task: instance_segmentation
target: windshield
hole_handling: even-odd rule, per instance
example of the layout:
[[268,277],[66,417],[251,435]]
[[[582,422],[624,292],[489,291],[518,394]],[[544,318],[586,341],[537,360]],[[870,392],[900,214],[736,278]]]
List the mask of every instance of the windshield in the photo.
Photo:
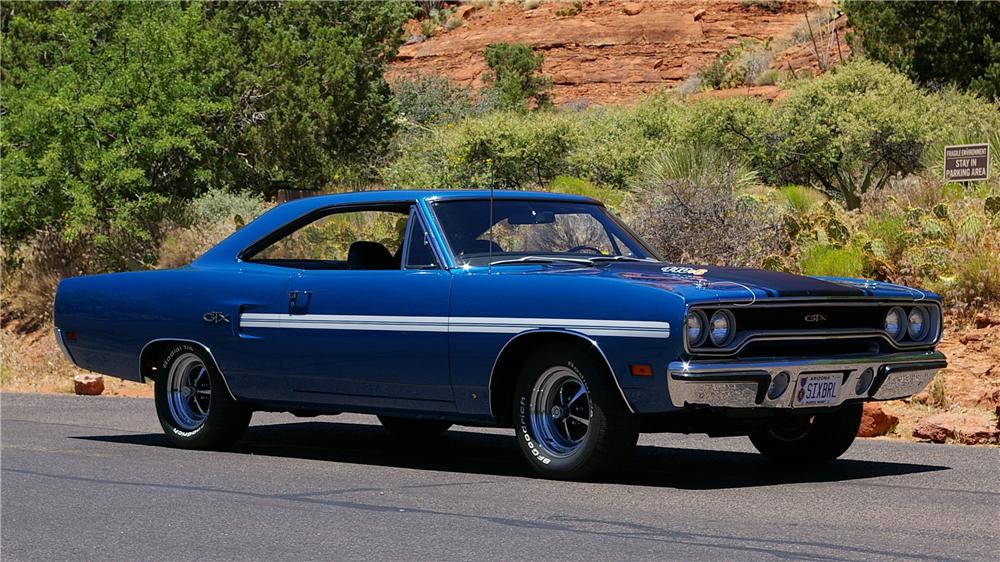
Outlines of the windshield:
[[530,260],[576,258],[593,260],[611,257],[651,260],[657,259],[653,253],[600,205],[559,201],[495,200],[492,212],[492,242],[490,233],[491,215],[489,200],[436,201],[432,206],[457,264],[483,265],[526,258]]

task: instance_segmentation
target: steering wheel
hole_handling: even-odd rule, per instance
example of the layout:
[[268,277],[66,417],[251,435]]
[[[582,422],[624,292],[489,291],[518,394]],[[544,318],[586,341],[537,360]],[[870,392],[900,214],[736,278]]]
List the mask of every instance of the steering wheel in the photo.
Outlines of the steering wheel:
[[585,245],[578,245],[568,250],[567,253],[573,253],[577,252],[581,250],[591,250],[595,254],[599,255],[603,253],[598,249],[591,246]]

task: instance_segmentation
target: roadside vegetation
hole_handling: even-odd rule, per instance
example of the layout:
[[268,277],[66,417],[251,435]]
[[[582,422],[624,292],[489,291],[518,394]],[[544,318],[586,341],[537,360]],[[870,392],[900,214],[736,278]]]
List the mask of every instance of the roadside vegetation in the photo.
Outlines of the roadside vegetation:
[[[626,107],[553,107],[550,79],[541,72],[542,55],[523,44],[498,44],[487,47],[485,88],[476,92],[431,75],[385,82],[383,71],[402,41],[401,25],[415,14],[433,28],[462,24],[442,2],[365,2],[361,3],[147,4],[112,3],[16,4],[0,15],[2,27],[2,183],[3,322],[8,331],[32,332],[48,325],[55,286],[65,276],[116,270],[182,266],[269,207],[278,188],[337,190],[377,187],[538,189],[585,194],[604,201],[672,260],[758,267],[808,274],[875,278],[938,291],[943,294],[951,326],[968,326],[1000,304],[1000,107],[990,86],[1000,82],[996,30],[949,25],[946,39],[936,25],[895,3],[846,2],[845,10],[856,26],[851,45],[866,55],[826,64],[818,77],[806,78],[772,68],[773,44],[751,40],[735,45],[688,84]],[[991,181],[966,185],[942,181],[943,147],[982,140],[992,144]],[[787,92],[773,102],[747,97],[710,99],[691,94],[705,89],[777,83]],[[841,14],[814,14],[789,41],[808,45]],[[966,35],[975,62],[969,81],[952,73],[957,61],[927,52],[954,53]],[[3,383],[52,368],[20,369],[5,330]],[[919,44],[900,28],[933,27]],[[958,10],[994,9],[964,3]],[[820,40],[837,41],[835,29]]]

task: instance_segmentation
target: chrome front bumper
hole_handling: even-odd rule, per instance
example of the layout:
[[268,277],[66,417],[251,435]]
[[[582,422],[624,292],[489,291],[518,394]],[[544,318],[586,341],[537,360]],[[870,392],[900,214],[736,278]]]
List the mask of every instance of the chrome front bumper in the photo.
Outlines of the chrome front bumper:
[[[839,374],[843,376],[836,402],[825,406],[837,406],[848,400],[886,400],[910,396],[924,389],[939,370],[947,365],[945,355],[936,351],[923,351],[871,356],[798,360],[720,361],[671,362],[668,369],[668,385],[669,395],[674,406],[699,405],[734,408],[792,408],[794,391],[799,376],[805,374]],[[766,395],[773,378],[781,372],[790,373],[790,383],[784,393],[772,400]],[[867,368],[872,368],[875,374],[874,381],[867,391],[857,394],[856,389],[858,380]]]

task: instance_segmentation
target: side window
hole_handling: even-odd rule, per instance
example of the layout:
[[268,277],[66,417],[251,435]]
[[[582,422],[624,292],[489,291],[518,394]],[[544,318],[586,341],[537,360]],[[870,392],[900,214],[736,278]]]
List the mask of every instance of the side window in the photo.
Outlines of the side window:
[[405,264],[405,269],[433,269],[439,267],[438,261],[433,251],[430,238],[424,228],[419,216],[415,213],[411,214],[409,235],[408,242],[408,253],[406,257]]
[[352,210],[332,213],[321,217],[299,228],[267,246],[250,257],[248,261],[301,269],[334,269],[371,270],[400,269],[403,240],[409,211],[408,206],[400,209]]

